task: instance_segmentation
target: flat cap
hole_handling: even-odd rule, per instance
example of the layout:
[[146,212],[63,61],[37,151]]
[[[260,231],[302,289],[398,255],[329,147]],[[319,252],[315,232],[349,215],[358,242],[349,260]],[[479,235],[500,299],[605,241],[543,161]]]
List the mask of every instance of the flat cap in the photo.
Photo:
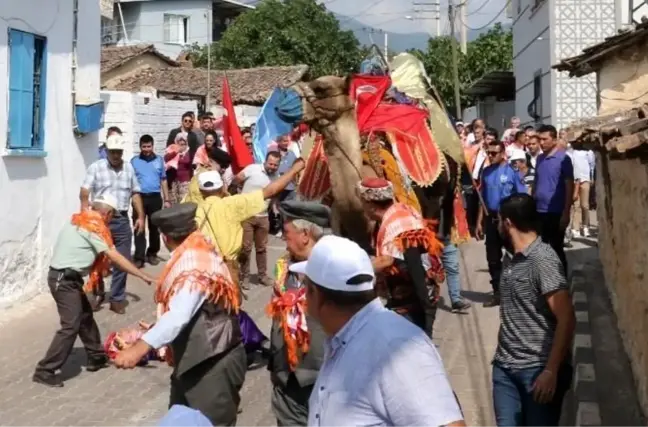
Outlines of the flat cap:
[[323,204],[314,202],[291,200],[282,202],[279,206],[280,212],[286,220],[291,220],[302,219],[308,221],[321,227],[328,228],[330,227],[330,216],[331,212],[329,207]]
[[159,228],[160,232],[164,233],[175,232],[179,233],[186,232],[191,232],[195,227],[195,216],[198,205],[194,203],[181,203],[168,208],[157,211],[151,217],[152,223]]

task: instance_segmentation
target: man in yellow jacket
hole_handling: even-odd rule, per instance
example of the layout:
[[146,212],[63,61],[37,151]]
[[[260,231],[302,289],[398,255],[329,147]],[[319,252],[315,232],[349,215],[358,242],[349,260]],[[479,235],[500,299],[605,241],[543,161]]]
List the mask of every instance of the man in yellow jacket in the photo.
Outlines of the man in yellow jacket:
[[199,228],[219,249],[223,258],[228,266],[233,280],[238,284],[239,278],[238,256],[242,247],[243,233],[242,222],[266,210],[265,200],[274,197],[293,181],[298,173],[304,169],[305,163],[302,159],[298,159],[289,171],[278,178],[262,189],[254,192],[228,196],[220,173],[216,171],[210,171],[202,172],[198,177],[199,189],[204,200],[200,203],[196,213],[196,220]]
[[208,171],[216,171],[220,173],[222,177],[231,165],[231,158],[229,154],[223,150],[213,145],[212,150],[208,150],[208,156],[209,162],[206,164],[198,164],[194,172],[192,180],[190,181],[188,194],[183,198],[182,203],[192,202],[198,204],[200,204],[204,200],[199,187],[198,176],[202,173]]

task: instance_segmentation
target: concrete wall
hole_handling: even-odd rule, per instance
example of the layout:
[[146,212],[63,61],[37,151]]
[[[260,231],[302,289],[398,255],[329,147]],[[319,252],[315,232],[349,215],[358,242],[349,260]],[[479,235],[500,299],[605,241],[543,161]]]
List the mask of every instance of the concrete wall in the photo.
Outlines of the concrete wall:
[[[78,138],[73,134],[72,73],[73,2],[44,0],[2,0],[0,10],[0,77],[0,127],[0,240],[0,307],[31,297],[47,288],[45,277],[52,249],[62,224],[79,208],[78,192],[87,166],[97,158],[97,133]],[[4,151],[6,146],[8,107],[8,55],[7,41],[9,28],[35,33],[47,37],[47,60],[44,147],[47,155],[41,158],[8,156]],[[78,52],[77,90],[79,99],[99,99],[100,49],[100,13],[98,1],[79,1]]]
[[139,152],[139,138],[146,133],[154,137],[156,153],[162,154],[166,146],[166,142],[169,132],[180,125],[182,114],[187,111],[197,111],[196,101],[180,101],[155,98],[153,95],[139,94],[117,91],[101,91],[101,97],[106,104],[105,127],[100,133],[100,142],[105,141],[107,129],[111,126],[117,126],[122,130],[124,137],[132,143],[124,153],[124,159],[130,159]]
[[646,53],[648,42],[642,46],[633,47],[630,51],[621,54],[605,62],[598,75],[600,104],[599,109],[599,114],[612,114],[622,110],[626,110],[648,102],[648,57]]
[[511,119],[515,114],[515,101],[504,101],[498,102],[493,98],[482,101],[479,101],[477,105],[477,113],[478,117],[483,118],[489,126],[497,130],[501,136],[504,130],[508,128]]
[[107,72],[102,73],[101,78],[101,88],[110,90],[115,88],[122,80],[133,76],[145,69],[157,69],[167,67],[170,65],[159,57],[151,53],[146,53],[130,60],[118,67]]
[[648,273],[648,225],[643,214],[648,210],[648,167],[646,159],[613,160],[597,155],[597,196],[599,232],[599,252],[605,275],[605,281],[610,292],[624,344],[632,365],[637,386],[639,401],[644,413],[648,415],[648,340],[645,335],[648,328],[648,289],[645,284]]

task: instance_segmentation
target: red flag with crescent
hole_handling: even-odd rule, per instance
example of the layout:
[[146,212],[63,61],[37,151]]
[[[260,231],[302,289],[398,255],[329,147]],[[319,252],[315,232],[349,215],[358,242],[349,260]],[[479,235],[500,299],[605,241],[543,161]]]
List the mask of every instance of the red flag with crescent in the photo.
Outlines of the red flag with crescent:
[[223,137],[229,153],[232,159],[231,167],[232,171],[235,175],[247,166],[255,162],[244,141],[239,127],[237,122],[227,77],[225,75],[222,86],[222,104],[225,110],[225,116],[222,121]]

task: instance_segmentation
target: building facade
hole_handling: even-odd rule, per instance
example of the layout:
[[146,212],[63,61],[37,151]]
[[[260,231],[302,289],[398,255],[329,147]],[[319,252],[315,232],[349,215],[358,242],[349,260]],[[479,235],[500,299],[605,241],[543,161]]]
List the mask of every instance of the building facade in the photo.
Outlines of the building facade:
[[579,118],[595,115],[597,110],[596,81],[592,75],[572,80],[550,68],[562,58],[577,55],[582,49],[599,42],[606,37],[611,36],[629,20],[631,15],[627,13],[633,2],[638,4],[641,0],[512,0],[514,51],[514,70],[516,82],[516,114],[521,118],[523,125],[545,123],[561,128]]
[[204,45],[219,40],[222,34],[233,19],[241,13],[254,7],[234,0],[122,0],[115,5],[112,20],[107,20],[102,23],[102,41],[103,45],[143,43],[153,44],[160,53],[175,59],[188,47],[194,44]]
[[74,102],[99,100],[100,26],[100,1],[2,0],[0,11],[0,89],[0,158],[0,293],[0,307],[34,295],[47,287],[45,281],[51,250],[61,226],[79,206],[78,194],[87,166],[97,158],[97,132],[77,137],[74,131]]

